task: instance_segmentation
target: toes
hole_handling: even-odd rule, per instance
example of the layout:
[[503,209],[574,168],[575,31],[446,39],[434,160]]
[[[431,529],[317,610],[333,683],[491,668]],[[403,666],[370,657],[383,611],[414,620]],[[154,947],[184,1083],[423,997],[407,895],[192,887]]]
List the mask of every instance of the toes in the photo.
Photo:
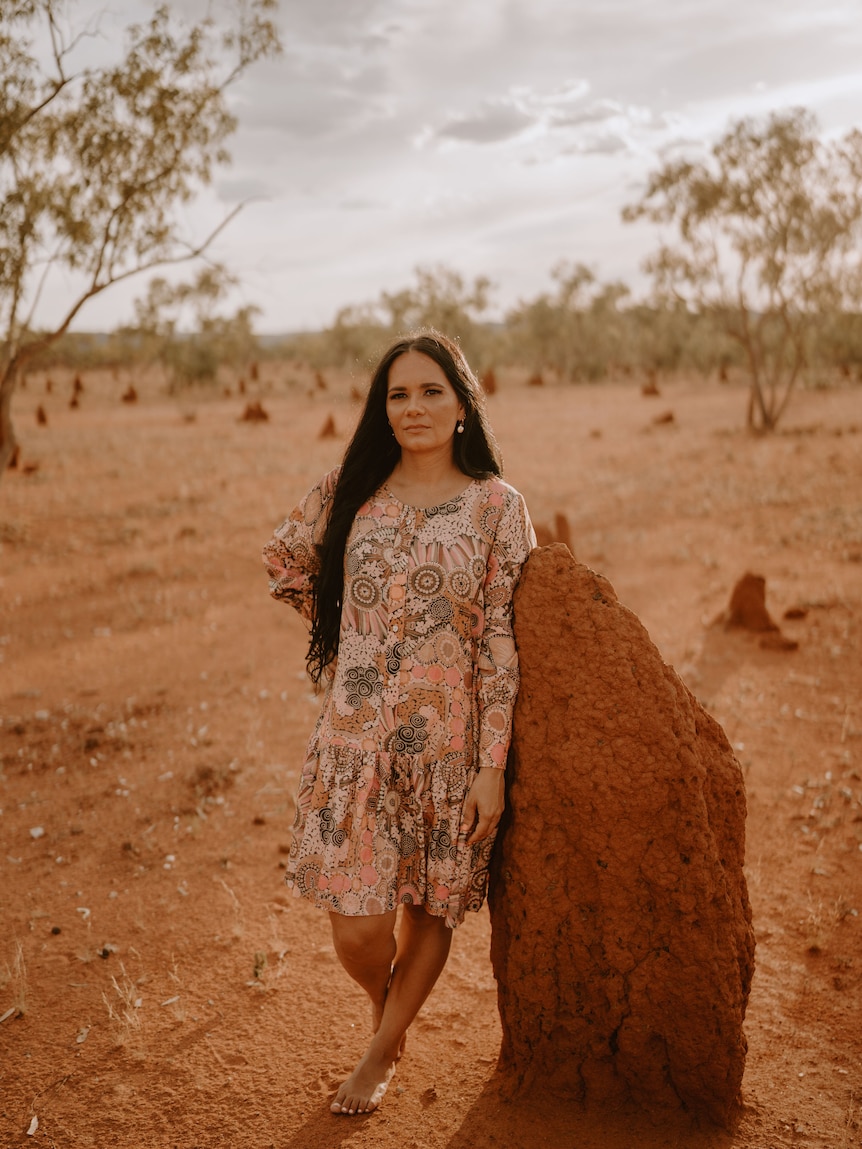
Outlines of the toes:
[[342,1097],[336,1096],[330,1107],[331,1111],[336,1114],[346,1115],[351,1116],[357,1113],[363,1112],[361,1101],[355,1097],[346,1095]]

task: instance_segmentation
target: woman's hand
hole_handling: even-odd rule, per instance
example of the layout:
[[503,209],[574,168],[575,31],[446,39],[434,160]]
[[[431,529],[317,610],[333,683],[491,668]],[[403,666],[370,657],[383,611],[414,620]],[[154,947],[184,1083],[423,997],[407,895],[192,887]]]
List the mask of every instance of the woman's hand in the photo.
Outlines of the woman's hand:
[[501,769],[485,767],[478,770],[466,798],[462,815],[461,832],[466,833],[472,830],[466,844],[470,845],[480,842],[495,831],[505,806],[505,772]]

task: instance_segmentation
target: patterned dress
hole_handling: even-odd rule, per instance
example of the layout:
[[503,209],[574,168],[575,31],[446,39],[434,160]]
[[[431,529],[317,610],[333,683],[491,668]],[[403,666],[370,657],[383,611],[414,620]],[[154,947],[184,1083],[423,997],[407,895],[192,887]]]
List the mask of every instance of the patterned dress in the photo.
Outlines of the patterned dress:
[[[505,768],[519,678],[512,624],[512,594],[535,537],[522,496],[505,482],[474,479],[458,497],[430,509],[404,505],[383,486],[358,510],[345,549],[345,581],[337,661],[330,666],[321,712],[308,745],[300,780],[293,840],[286,873],[287,884],[322,907],[346,915],[372,915],[392,910],[400,903],[421,905],[454,927],[484,902],[492,838],[469,847],[460,829],[463,806],[477,767]],[[337,468],[314,487],[263,549],[273,597],[292,604],[310,621],[317,554],[339,473]]]

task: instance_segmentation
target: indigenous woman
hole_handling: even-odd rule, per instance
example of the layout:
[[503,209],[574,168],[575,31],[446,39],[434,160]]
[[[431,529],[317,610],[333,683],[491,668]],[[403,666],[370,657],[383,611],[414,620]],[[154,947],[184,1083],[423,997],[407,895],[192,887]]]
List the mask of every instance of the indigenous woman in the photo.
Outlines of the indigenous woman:
[[500,478],[501,463],[479,386],[457,345],[432,330],[399,341],[384,355],[373,376],[364,410],[341,465],[324,477],[276,531],[263,552],[273,596],[296,607],[311,625],[308,671],[326,689],[302,770],[287,881],[297,893],[329,911],[335,949],[344,969],[371,997],[374,1030],[370,1045],[330,1105],[335,1114],[369,1113],[379,1105],[403,1048],[406,1032],[445,966],[453,928],[484,902],[491,848],[504,803],[504,774],[519,677],[512,623],[512,592],[535,538],[522,496]]

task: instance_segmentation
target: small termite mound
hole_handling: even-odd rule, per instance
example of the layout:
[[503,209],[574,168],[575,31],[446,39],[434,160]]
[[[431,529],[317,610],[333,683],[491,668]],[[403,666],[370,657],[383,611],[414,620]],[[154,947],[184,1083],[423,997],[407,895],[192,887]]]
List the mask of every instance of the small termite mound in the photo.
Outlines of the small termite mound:
[[534,524],[537,540],[537,545],[541,547],[550,545],[554,543],[561,543],[569,549],[570,553],[574,556],[571,535],[571,529],[567,516],[561,512],[555,512],[553,527],[540,523]]
[[[778,625],[771,616],[766,606],[766,580],[764,576],[746,571],[733,588],[728,606],[715,621],[723,626],[725,630],[743,630],[760,635],[760,646],[766,649],[791,651],[798,649],[798,642],[787,638],[782,634]],[[791,614],[785,617],[800,617]]]
[[269,421],[270,416],[258,399],[247,403],[242,415],[238,421],[254,423]]
[[493,367],[489,367],[481,377],[480,382],[484,393],[488,396],[495,394],[497,390],[497,382],[495,372]]
[[327,439],[337,437],[337,431],[335,421],[333,415],[329,414],[318,434],[318,439]]

